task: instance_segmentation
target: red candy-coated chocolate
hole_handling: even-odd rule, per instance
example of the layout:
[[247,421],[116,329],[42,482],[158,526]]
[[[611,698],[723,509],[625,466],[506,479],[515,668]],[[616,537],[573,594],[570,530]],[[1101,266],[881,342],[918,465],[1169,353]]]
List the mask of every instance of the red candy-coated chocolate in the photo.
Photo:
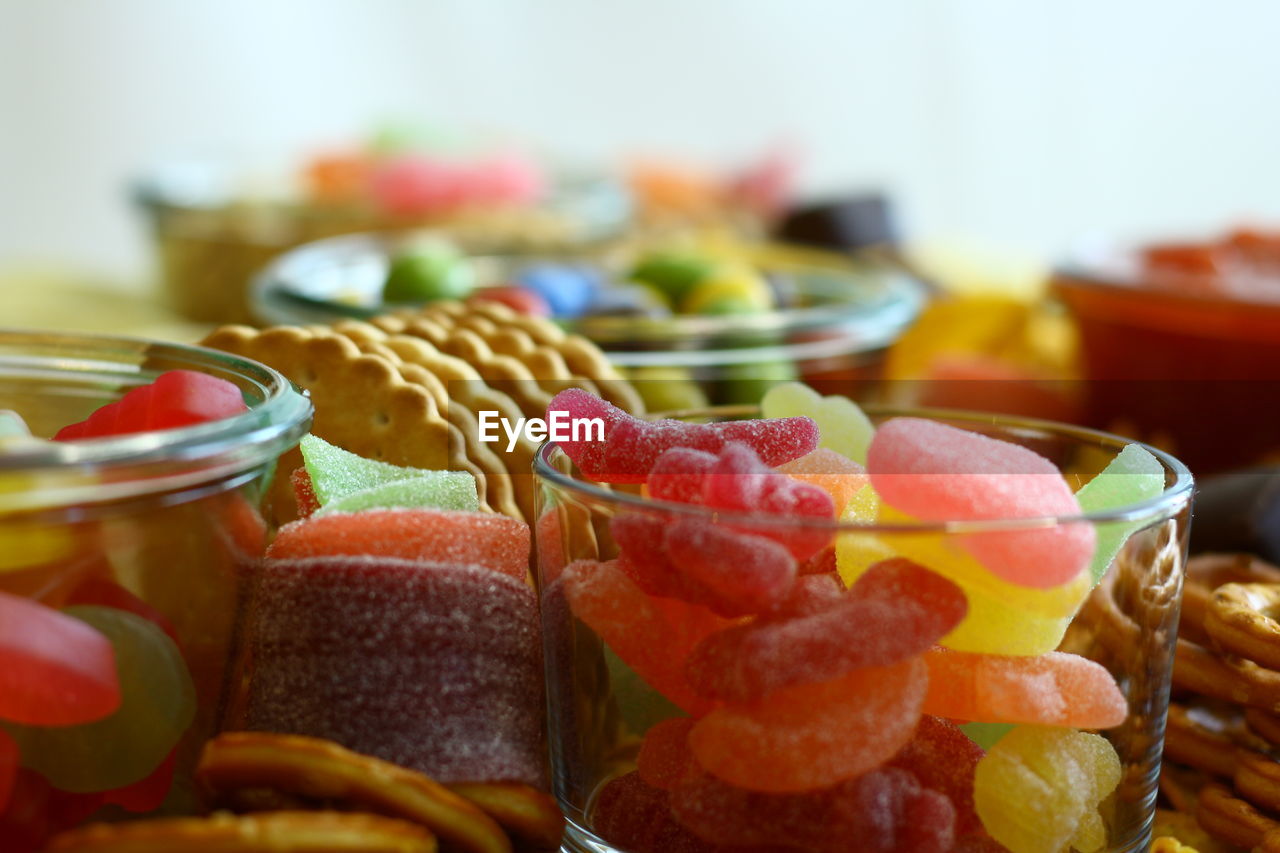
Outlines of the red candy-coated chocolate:
[[646,733],[637,755],[636,768],[641,778],[649,785],[666,790],[672,789],[689,772],[693,757],[688,745],[688,735],[695,721],[686,717],[678,717],[661,721],[653,725]]
[[0,719],[29,725],[68,726],[91,722],[104,718],[119,708],[121,700],[120,688],[112,645],[104,635],[85,623],[26,598],[0,593]]
[[507,306],[521,315],[546,318],[552,316],[552,309],[541,295],[531,289],[515,286],[485,288],[470,298],[468,302],[478,302],[485,301],[494,302]]
[[222,419],[248,410],[240,389],[229,381],[196,371],[174,370],[161,374],[153,383],[130,390],[119,400],[101,407],[83,422],[65,427],[54,436],[55,440],[85,439],[181,427]]
[[717,777],[733,785],[762,792],[794,793],[832,785],[868,772],[893,757],[910,738],[918,723],[928,681],[926,666],[917,658],[884,667],[865,667],[833,680],[783,688],[753,702],[722,706],[699,720],[690,734],[690,744],[699,764]]
[[568,389],[556,395],[548,406],[548,420],[575,421],[598,418],[603,425],[604,441],[586,440],[595,437],[593,431],[580,432],[580,439],[557,442],[586,475],[601,482],[644,483],[657,460],[664,451],[674,447],[684,447],[715,453],[731,441],[739,441],[751,447],[767,465],[777,465],[802,456],[817,447],[818,430],[814,421],[806,417],[736,421],[710,424],[689,423],[673,420],[645,421],[630,415],[596,396],[579,389]]
[[855,779],[813,792],[778,794],[754,792],[731,786],[705,772],[691,772],[670,793],[671,809],[677,820],[699,837],[726,845],[777,845],[821,853],[843,853],[852,850],[886,853],[949,853],[954,837],[954,809],[945,795],[925,788],[911,773],[894,767],[871,771]]
[[906,560],[896,559],[874,565],[849,592],[837,598],[821,598],[808,606],[813,612],[788,618],[764,618],[715,633],[696,646],[689,658],[685,672],[690,684],[708,698],[737,702],[754,700],[789,686],[838,678],[863,666],[886,666],[920,655],[958,624],[968,610],[963,592],[954,583]]
[[974,774],[978,762],[985,754],[984,750],[970,739],[955,724],[926,714],[921,720],[912,738],[892,760],[889,765],[909,771],[926,787],[944,793],[956,809],[956,834],[960,836],[983,832],[982,824],[974,808]]

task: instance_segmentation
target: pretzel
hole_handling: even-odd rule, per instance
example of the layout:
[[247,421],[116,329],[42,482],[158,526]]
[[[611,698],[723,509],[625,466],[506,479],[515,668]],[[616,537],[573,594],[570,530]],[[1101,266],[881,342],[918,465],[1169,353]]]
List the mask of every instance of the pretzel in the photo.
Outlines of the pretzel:
[[1249,730],[1258,737],[1267,742],[1268,746],[1274,749],[1280,749],[1280,717],[1257,708],[1245,708],[1244,717]]
[[1220,777],[1231,779],[1236,770],[1238,747],[1224,731],[1207,726],[1190,714],[1185,706],[1170,702],[1165,733],[1164,749],[1167,757],[1201,771]]
[[265,788],[289,796],[352,807],[425,826],[438,836],[446,850],[461,853],[510,853],[512,845],[499,826],[478,807],[423,774],[371,757],[352,752],[330,741],[301,736],[246,732],[225,733],[205,745],[195,772],[195,780],[208,802],[244,808],[240,794]]
[[1280,669],[1280,624],[1273,614],[1280,612],[1280,583],[1227,583],[1218,587],[1214,592],[1204,619],[1204,627],[1215,647],[1226,654],[1234,655],[1273,669]]
[[1210,696],[1271,711],[1280,710],[1280,672],[1261,667],[1251,661],[1240,659],[1225,659],[1192,642],[1179,638],[1176,645],[1173,679],[1174,686]]
[[169,818],[106,824],[96,824],[57,835],[45,849],[48,853],[245,853],[415,853],[436,853],[436,840],[427,829],[404,821],[364,814],[302,811],[282,811],[242,816],[219,813],[206,818]]
[[1280,828],[1280,824],[1260,812],[1250,804],[1233,796],[1229,790],[1220,785],[1210,784],[1201,790],[1198,800],[1196,818],[1201,827],[1213,837],[1244,848],[1252,848],[1262,843],[1264,837],[1269,833]]
[[1209,641],[1204,626],[1214,591],[1226,583],[1280,583],[1280,569],[1248,554],[1203,554],[1190,559],[1187,565],[1179,628],[1179,636],[1202,645]]

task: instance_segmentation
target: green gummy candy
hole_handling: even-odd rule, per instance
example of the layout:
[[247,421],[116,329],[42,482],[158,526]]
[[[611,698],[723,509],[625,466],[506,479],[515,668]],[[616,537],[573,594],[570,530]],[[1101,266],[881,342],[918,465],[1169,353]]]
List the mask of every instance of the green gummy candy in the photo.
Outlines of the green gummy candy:
[[[1134,443],[1125,447],[1106,467],[1075,494],[1084,513],[1100,512],[1133,504],[1156,497],[1163,491],[1165,479],[1163,465],[1149,452]],[[1090,567],[1093,584],[1099,583],[1126,539],[1135,531],[1144,525],[1143,521],[1101,523],[1096,526],[1096,548]]]
[[961,724],[959,728],[975,743],[985,750],[989,750],[1011,730],[1015,728],[1015,724],[1007,723],[970,722]]
[[424,479],[436,482],[435,490],[439,495],[457,496],[457,504],[430,504],[440,508],[477,511],[479,507],[475,478],[469,472],[434,471],[404,467],[365,458],[337,447],[313,435],[305,435],[300,442],[300,450],[318,502],[327,508],[330,503],[355,493],[414,479]]
[[474,478],[468,472],[430,471],[408,479],[394,481],[348,493],[323,505],[315,514],[322,515],[332,512],[357,512],[362,510],[392,508],[432,508],[476,512],[479,508]]
[[874,434],[874,427],[868,417],[857,404],[848,398],[837,396],[822,396],[801,382],[791,382],[772,387],[761,401],[762,415],[767,418],[808,416],[816,422],[820,432],[819,447],[827,448],[865,466],[868,449]]

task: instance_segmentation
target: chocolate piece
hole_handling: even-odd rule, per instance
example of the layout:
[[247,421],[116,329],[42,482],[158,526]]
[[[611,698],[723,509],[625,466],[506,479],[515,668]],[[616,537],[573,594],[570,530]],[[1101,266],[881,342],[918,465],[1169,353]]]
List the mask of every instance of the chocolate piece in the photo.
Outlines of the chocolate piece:
[[897,232],[894,226],[890,200],[877,192],[842,197],[791,209],[776,226],[774,236],[781,240],[839,251],[854,251],[877,245],[891,245],[897,242]]

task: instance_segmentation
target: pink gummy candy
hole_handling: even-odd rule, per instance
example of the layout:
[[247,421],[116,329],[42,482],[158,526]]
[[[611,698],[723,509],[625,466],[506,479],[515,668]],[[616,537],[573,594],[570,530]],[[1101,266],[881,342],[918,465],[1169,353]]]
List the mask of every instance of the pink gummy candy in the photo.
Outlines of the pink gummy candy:
[[974,776],[977,763],[986,753],[954,724],[936,717],[924,715],[908,744],[890,761],[890,765],[909,771],[926,787],[944,793],[955,808],[956,819],[955,828],[958,836],[983,832],[982,824],[974,808]]
[[637,771],[609,780],[596,796],[591,817],[591,827],[595,833],[618,849],[634,853],[720,853],[722,848],[693,834],[675,821],[670,809],[668,792],[645,783]]
[[416,508],[366,510],[356,513],[337,512],[314,516],[281,527],[267,554],[270,559],[289,559],[341,555],[373,555],[406,559],[479,565],[524,580],[528,571],[530,535],[528,526],[521,521],[498,514]]
[[848,503],[869,481],[864,467],[831,449],[821,447],[806,455],[780,466],[776,470],[791,477],[821,488],[831,495],[838,515]]
[[252,669],[243,718],[246,730],[299,734],[333,740],[351,749],[427,773],[443,783],[505,781],[544,785],[541,646],[537,606],[533,593],[525,583],[481,566],[424,562],[369,556],[339,556],[294,560],[265,560],[246,620],[245,642]]
[[[715,608],[718,600],[716,595],[672,564],[667,554],[664,538],[669,519],[661,516],[637,513],[625,513],[613,518],[610,523],[610,531],[620,550],[617,566],[646,593],[653,596],[680,599],[687,602]],[[719,613],[723,616],[736,615],[732,613]]]
[[659,599],[647,595],[613,561],[602,563],[584,560],[569,564],[561,575],[566,596],[573,613],[590,628],[629,666],[649,685],[691,715],[698,716],[712,709],[716,704],[699,696],[685,682],[683,667],[690,650],[705,636],[724,627],[728,622],[705,608],[674,599]]
[[739,616],[753,614],[771,608],[785,598],[796,576],[796,562],[786,548],[770,539],[751,535],[702,519],[690,518],[676,521],[665,528],[664,543],[667,555],[673,565],[713,596],[714,610],[723,615]]
[[103,719],[120,708],[121,694],[115,656],[111,642],[104,634],[82,621],[27,598],[0,592],[0,720],[29,725],[52,726],[73,726]]
[[968,607],[963,592],[952,582],[906,560],[894,559],[872,566],[846,594],[805,615],[792,618],[764,618],[730,627],[706,638],[692,651],[685,669],[689,683],[702,694],[713,699],[741,702],[766,696],[782,688],[840,677],[860,667],[889,665],[922,654],[963,619]]
[[918,657],[889,666],[859,668],[837,679],[782,688],[751,702],[722,706],[697,721],[688,740],[699,765],[727,783],[752,790],[777,793],[795,793],[835,784],[872,770],[891,758],[910,738],[919,720],[928,680],[926,665]]
[[924,787],[908,770],[884,767],[826,789],[803,793],[775,794],[747,791],[726,783],[705,772],[691,772],[670,793],[671,810],[679,822],[700,837],[723,844],[749,846],[765,845],[825,853],[843,853],[852,849],[874,853],[949,853],[954,839],[954,808],[945,795]]
[[956,651],[936,647],[924,656],[929,670],[929,688],[924,707],[927,713],[962,721],[1024,723],[1071,728],[1108,728],[1122,724],[1129,713],[1125,699],[1111,674],[1099,664],[1075,654],[1056,652],[1026,657],[989,655]]
[[819,436],[816,422],[806,417],[743,420],[709,424],[695,424],[673,420],[645,421],[628,414],[590,393],[579,389],[568,389],[557,394],[548,406],[548,421],[561,414],[572,422],[598,418],[603,424],[604,441],[558,441],[559,445],[587,476],[602,482],[619,483],[644,483],[658,457],[670,447],[684,447],[715,453],[730,441],[743,442],[756,451],[767,466],[775,466],[802,456],[816,448]]
[[[1077,516],[1082,512],[1067,482],[1052,463],[1027,448],[950,426],[916,418],[895,418],[878,427],[868,452],[868,470],[875,490],[887,504],[926,521],[988,520]],[[959,540],[984,566],[1006,581],[1029,587],[1047,588],[1067,583],[1090,563],[1094,546],[1094,529],[1088,524],[1057,525],[1037,529],[967,534]]]
[[657,500],[687,503],[701,503],[704,478],[717,462],[716,454],[685,447],[673,447],[663,452],[656,460],[647,480],[650,496]]
[[678,717],[657,722],[647,731],[636,758],[636,770],[648,785],[666,790],[673,788],[690,769],[693,759],[687,740],[695,720],[685,717]]

